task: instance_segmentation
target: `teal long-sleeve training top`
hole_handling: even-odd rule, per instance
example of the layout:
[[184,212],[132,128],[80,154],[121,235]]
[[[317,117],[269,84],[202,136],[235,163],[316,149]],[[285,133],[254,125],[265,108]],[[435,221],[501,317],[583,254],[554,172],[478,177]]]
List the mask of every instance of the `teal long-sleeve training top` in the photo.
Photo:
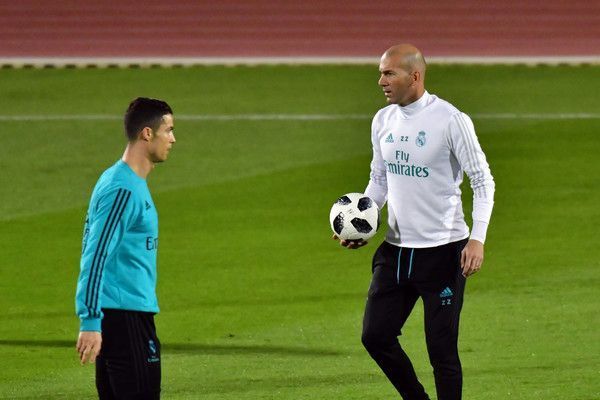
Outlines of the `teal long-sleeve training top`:
[[156,294],[156,261],[158,242],[158,215],[145,179],[140,178],[124,161],[120,160],[102,174],[93,191],[88,209],[84,228],[80,269],[76,295],[76,312],[80,320],[80,331],[101,331],[102,308],[140,311],[157,313],[159,309]]

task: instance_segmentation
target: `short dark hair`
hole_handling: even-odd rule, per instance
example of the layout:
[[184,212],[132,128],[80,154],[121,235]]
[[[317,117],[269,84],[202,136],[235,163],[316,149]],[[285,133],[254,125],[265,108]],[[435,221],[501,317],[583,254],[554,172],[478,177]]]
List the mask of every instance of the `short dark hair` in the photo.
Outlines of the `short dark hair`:
[[149,127],[154,130],[158,129],[162,122],[162,117],[167,114],[173,114],[171,107],[164,101],[157,99],[138,97],[130,103],[124,117],[124,125],[126,135],[129,141],[135,141],[140,131],[146,127]]

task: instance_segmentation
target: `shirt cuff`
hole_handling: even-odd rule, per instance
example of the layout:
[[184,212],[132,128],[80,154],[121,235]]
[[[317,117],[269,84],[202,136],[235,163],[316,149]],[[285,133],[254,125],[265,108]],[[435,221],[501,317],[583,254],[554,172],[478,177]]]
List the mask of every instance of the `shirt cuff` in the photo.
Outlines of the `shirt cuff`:
[[90,318],[88,319],[81,319],[80,322],[80,331],[94,331],[101,332],[101,321],[103,321],[99,318]]
[[479,221],[475,220],[474,222],[473,220],[473,226],[471,232],[470,239],[480,241],[478,242],[485,243],[486,236],[488,227],[488,223],[483,221]]

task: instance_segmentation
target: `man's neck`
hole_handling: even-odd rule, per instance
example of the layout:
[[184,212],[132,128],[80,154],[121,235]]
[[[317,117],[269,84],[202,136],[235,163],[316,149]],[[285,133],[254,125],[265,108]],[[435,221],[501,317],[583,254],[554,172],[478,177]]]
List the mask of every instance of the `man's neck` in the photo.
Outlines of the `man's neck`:
[[423,95],[425,91],[424,86],[423,88],[418,88],[409,98],[398,104],[402,107],[405,107],[419,100]]
[[154,163],[149,159],[146,154],[140,146],[133,143],[129,143],[126,148],[122,157],[122,161],[128,164],[128,165],[137,175],[145,180],[154,167]]

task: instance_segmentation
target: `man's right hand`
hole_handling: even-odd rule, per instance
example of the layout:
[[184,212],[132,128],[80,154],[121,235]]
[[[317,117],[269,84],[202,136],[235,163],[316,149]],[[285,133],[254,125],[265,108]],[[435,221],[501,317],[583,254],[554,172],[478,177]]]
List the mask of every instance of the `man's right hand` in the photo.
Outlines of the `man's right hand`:
[[101,333],[96,331],[81,331],[77,341],[76,348],[79,354],[80,358],[81,365],[84,365],[88,360],[90,363],[94,363],[99,353],[101,348],[102,338]]
[[354,241],[350,241],[342,240],[337,237],[338,236],[334,234],[332,237],[333,240],[335,240],[339,241],[340,245],[349,249],[357,249],[368,244],[368,242],[363,240]]

